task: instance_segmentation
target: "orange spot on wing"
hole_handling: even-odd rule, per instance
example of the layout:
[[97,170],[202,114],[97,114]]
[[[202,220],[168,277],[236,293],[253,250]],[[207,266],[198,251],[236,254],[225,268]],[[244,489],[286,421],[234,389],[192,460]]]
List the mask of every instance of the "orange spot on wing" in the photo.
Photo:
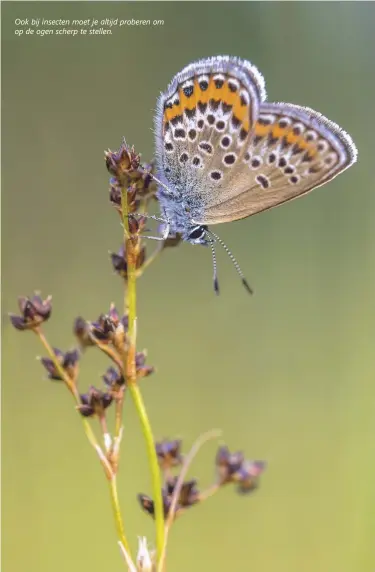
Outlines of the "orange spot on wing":
[[[308,142],[303,138],[303,134],[298,134],[298,135],[293,132],[293,127],[282,128],[278,126],[266,126],[264,129],[272,133],[272,137],[279,139],[285,137],[286,141],[291,145],[297,144],[301,149],[308,151],[311,156],[316,155],[317,151],[315,145]],[[260,126],[257,124],[256,131],[260,130]],[[267,131],[263,131],[264,134],[267,134]]]
[[[217,88],[211,75],[208,82],[208,88],[203,91],[199,85],[198,78],[194,78],[193,94],[188,98],[184,93],[181,87],[178,92],[179,98],[179,104],[169,108],[165,109],[163,118],[164,124],[170,121],[179,115],[182,115],[185,109],[191,110],[196,106],[198,102],[204,103],[208,103],[210,99],[219,100],[228,105],[232,105],[232,114],[242,123],[241,127],[248,131],[250,130],[252,119],[250,116],[250,105],[241,105],[240,90],[243,86],[236,91],[232,91],[229,87],[228,81],[225,81],[222,87]],[[257,125],[257,129],[270,129],[267,125],[266,127]],[[284,136],[284,132],[274,136]],[[278,129],[280,132],[285,130]]]
[[318,152],[315,146],[310,145],[309,144],[307,149],[310,156],[312,157],[316,156],[316,155]]
[[218,94],[220,94],[220,98],[227,104],[233,106],[235,103],[237,94],[229,89],[228,82],[225,82],[222,88],[221,88],[217,90]]
[[175,105],[171,108],[167,108],[164,113],[164,122],[168,122],[169,121],[175,117],[180,114],[180,106]]
[[230,95],[231,103],[233,106],[233,114],[236,118],[242,122],[242,127],[248,131],[249,131],[252,119],[250,116],[250,105],[242,105],[239,90],[235,92],[231,92],[228,87],[228,91]]
[[180,104],[180,108],[182,111],[186,109],[190,110],[194,108],[196,105],[195,91],[193,91],[192,95],[188,98],[184,93],[182,88],[180,88],[179,93]]
[[257,122],[254,129],[254,135],[263,137],[267,136],[271,133],[272,138],[281,139],[285,137],[287,142],[291,145],[296,144],[302,149],[307,151],[312,158],[317,154],[316,144],[307,142],[303,137],[303,134],[299,135],[294,134],[292,127],[284,128],[277,125],[263,125]]
[[270,132],[272,132],[272,137],[280,139],[286,135],[286,130],[285,128],[281,128],[278,126],[271,126],[269,129]]
[[247,105],[241,105],[241,102],[239,94],[235,94],[237,95],[233,108],[233,113],[237,118],[243,122],[245,118],[245,117],[249,115],[249,106]]
[[293,145],[295,144],[299,147],[304,150],[308,150],[309,149],[316,151],[313,147],[312,149],[310,144],[304,140],[303,135],[304,134],[298,134],[298,135],[293,132],[293,128],[287,128],[286,131],[286,138],[287,142]]
[[294,144],[298,142],[302,139],[301,135],[299,133],[298,135],[294,134],[292,129],[287,129],[285,135],[287,143]]
[[267,135],[271,132],[272,129],[273,128],[267,125],[263,125],[259,123],[256,123],[255,126],[254,130],[254,134],[257,136],[263,137]]
[[212,93],[215,88],[215,86],[212,78],[210,78],[208,83],[208,87],[207,89],[203,91],[200,87],[198,81],[198,79],[195,79],[194,84],[194,92],[196,95],[196,100],[201,102],[203,103],[207,103],[212,97],[211,93]]

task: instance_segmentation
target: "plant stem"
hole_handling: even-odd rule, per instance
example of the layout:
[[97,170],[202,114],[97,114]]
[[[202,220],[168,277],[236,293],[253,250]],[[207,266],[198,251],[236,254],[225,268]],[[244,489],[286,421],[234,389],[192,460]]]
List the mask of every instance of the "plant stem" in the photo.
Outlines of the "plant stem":
[[[76,403],[76,404],[80,404],[80,400],[79,393],[74,382],[70,378],[69,376],[63,368],[49,343],[41,330],[38,328],[34,330],[48,354],[51,359],[52,360],[57,371],[71,393]],[[89,424],[88,420],[80,415],[81,419],[84,429],[86,435],[91,445],[97,450],[98,443],[90,424]]]
[[[112,471],[108,461],[106,457],[103,453],[99,445],[94,433],[88,420],[80,415],[86,436],[98,455],[100,459],[107,478],[109,478],[112,505],[113,507],[116,526],[119,538],[130,556],[129,544],[125,535],[123,523],[118,501],[116,478]],[[49,343],[41,330],[38,328],[34,330],[54,364],[56,369],[60,376],[67,386],[77,404],[80,404],[80,396],[75,384],[63,368]]]
[[123,392],[120,398],[121,399],[116,400],[115,409],[115,438],[119,437],[122,425],[122,416],[123,410],[124,396],[124,392]]
[[150,423],[141,393],[137,384],[130,384],[129,389],[131,394],[140,420],[145,440],[152,479],[152,486],[155,512],[156,534],[156,545],[158,558],[161,558],[162,550],[164,543],[164,511],[162,495],[162,483],[159,465],[156,453],[155,443]]
[[209,488],[199,494],[199,501],[200,503],[206,500],[215,494],[219,491],[221,487],[220,483],[213,483]]
[[[161,557],[158,564],[158,572],[163,572],[165,563],[167,543],[171,526],[172,526],[179,497],[186,475],[191,464],[196,455],[204,443],[212,439],[220,437],[222,431],[218,430],[212,430],[198,437],[185,459],[176,483],[174,489],[168,514],[165,527],[165,537]],[[212,489],[212,495],[214,492]]]
[[[125,249],[127,260],[127,286],[125,290],[124,304],[125,312],[128,312],[129,325],[128,329],[129,343],[129,347],[124,358],[124,373],[141,425],[146,444],[148,458],[151,474],[154,503],[155,508],[156,540],[157,558],[161,558],[164,542],[164,514],[162,494],[162,484],[160,470],[156,453],[155,443],[150,423],[141,393],[137,384],[135,359],[136,353],[136,255],[134,243],[129,231],[127,192],[126,188],[122,188],[122,208],[124,232]],[[139,241],[139,236],[135,238]]]
[[98,340],[95,338],[93,338],[93,341],[98,349],[104,353],[120,368],[122,367],[122,363],[120,359],[115,350],[102,343]]
[[118,537],[121,542],[129,555],[131,554],[128,542],[125,534],[124,529],[118,497],[116,476],[114,474],[109,481],[111,499],[113,511]]

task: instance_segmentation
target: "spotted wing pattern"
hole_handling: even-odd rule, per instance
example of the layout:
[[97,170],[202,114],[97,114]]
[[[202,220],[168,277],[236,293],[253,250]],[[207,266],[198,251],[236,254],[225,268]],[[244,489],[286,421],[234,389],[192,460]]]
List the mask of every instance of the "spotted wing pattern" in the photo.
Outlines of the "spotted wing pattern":
[[283,103],[263,103],[260,109],[260,114],[247,145],[245,153],[242,157],[242,164],[236,170],[235,184],[221,189],[219,193],[210,197],[205,204],[205,209],[202,219],[196,222],[203,224],[214,224],[243,218],[271,208],[303,195],[332,179],[356,161],[357,151],[349,135],[322,115],[310,109]]
[[229,183],[233,166],[244,151],[259,114],[259,106],[265,95],[263,78],[255,67],[236,58],[218,57],[207,59],[187,67],[174,78],[166,93],[160,96],[156,118],[156,146],[159,169],[165,177],[170,187],[190,199],[193,204],[198,198],[202,205],[212,191],[217,195],[220,188],[225,188]]
[[276,206],[303,195],[333,178],[356,161],[357,150],[349,135],[322,115],[308,108],[282,103],[267,103],[263,77],[251,63],[225,56],[198,61],[183,69],[172,81],[168,89],[159,99],[155,122],[157,159],[158,166],[166,184],[176,196],[182,197],[189,206],[189,223],[205,225],[237,220]]

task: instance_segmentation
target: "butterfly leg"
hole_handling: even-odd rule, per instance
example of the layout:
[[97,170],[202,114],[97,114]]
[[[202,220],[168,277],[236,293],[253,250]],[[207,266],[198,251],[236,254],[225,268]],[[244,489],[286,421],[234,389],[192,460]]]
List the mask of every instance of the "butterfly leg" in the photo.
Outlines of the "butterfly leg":
[[150,215],[146,213],[129,213],[128,216],[128,218],[132,218],[130,217],[137,218],[141,218],[143,217],[148,219],[152,219],[160,222],[167,223],[169,222],[165,219],[154,215]]
[[142,237],[143,238],[151,239],[153,240],[164,241],[168,239],[170,230],[170,226],[168,222],[165,226],[165,228],[163,233],[161,237],[150,236],[148,235],[143,234]]
[[142,238],[154,240],[159,241],[163,241],[163,243],[166,239],[163,237],[159,237],[144,235],[142,235]]
[[168,238],[170,230],[170,225],[169,221],[163,218],[155,216],[156,215],[148,215],[146,212],[145,214],[141,213],[129,213],[127,218],[132,218],[130,217],[137,218],[141,218],[143,217],[148,218],[164,223],[164,229],[161,237],[156,237],[152,236],[142,235],[143,238],[147,238],[155,240],[164,241]]

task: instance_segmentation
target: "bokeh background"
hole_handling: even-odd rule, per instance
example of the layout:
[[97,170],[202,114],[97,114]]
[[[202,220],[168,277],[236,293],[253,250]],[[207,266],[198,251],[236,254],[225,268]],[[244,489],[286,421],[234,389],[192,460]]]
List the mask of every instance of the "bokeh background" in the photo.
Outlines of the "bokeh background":
[[[29,294],[36,288],[54,297],[53,318],[45,329],[52,344],[65,350],[73,345],[72,324],[77,314],[93,320],[113,302],[122,307],[122,282],[112,271],[107,252],[121,246],[119,218],[108,204],[108,177],[103,160],[103,149],[118,147],[124,134],[148,160],[153,154],[152,120],[156,97],[178,70],[196,58],[225,52],[252,60],[266,76],[269,100],[283,100],[314,107],[344,127],[353,137],[359,149],[359,163],[330,184],[299,201],[249,219],[217,229],[238,258],[257,294],[249,299],[225,254],[219,250],[220,298],[212,292],[210,251],[186,245],[164,253],[139,282],[139,349],[147,347],[150,361],[159,371],[141,384],[156,436],[183,436],[187,449],[200,433],[219,426],[229,447],[243,449],[250,458],[268,459],[269,466],[255,495],[240,499],[231,488],[185,515],[172,531],[168,570],[258,570],[264,572],[373,572],[375,565],[374,537],[375,517],[374,406],[375,242],[374,97],[375,5],[371,3],[38,3],[2,3],[2,306],[3,310],[2,419],[3,569],[9,572],[122,571],[105,481],[65,389],[46,381],[35,356],[44,353],[34,337],[13,331],[6,318],[7,311],[15,311],[17,294]],[[135,548],[137,535],[144,534],[153,542],[153,522],[140,510],[135,499],[137,492],[152,493],[139,423],[130,402],[125,406],[125,436],[119,488],[128,533]],[[107,18],[164,19],[164,26],[115,28],[110,36],[76,37],[15,37],[13,21],[17,18]],[[81,388],[100,383],[107,361],[92,350],[82,359]],[[190,474],[199,478],[202,488],[212,482],[215,442],[202,449]]]

